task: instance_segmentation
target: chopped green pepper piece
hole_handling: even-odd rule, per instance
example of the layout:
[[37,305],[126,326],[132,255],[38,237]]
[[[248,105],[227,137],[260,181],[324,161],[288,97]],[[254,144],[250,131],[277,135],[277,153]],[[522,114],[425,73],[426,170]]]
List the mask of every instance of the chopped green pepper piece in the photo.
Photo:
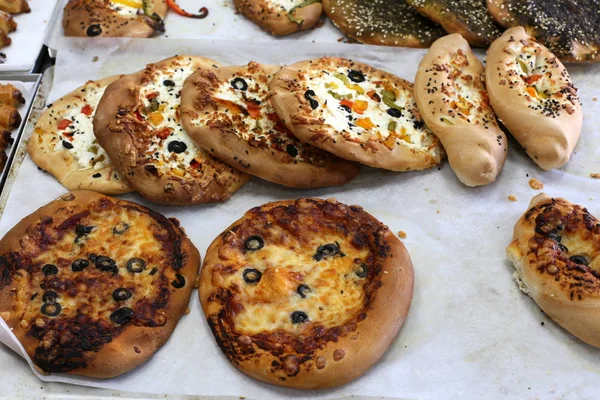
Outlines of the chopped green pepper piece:
[[336,93],[331,90],[328,90],[328,93],[333,97],[338,100],[348,100],[352,98],[352,95],[350,94],[343,95]]
[[395,121],[391,121],[388,125],[388,130],[391,131],[395,131],[397,126],[397,122]]
[[396,97],[396,96],[393,91],[384,90],[382,93],[382,100],[388,107],[393,108],[400,110],[403,110],[403,107],[400,106],[395,103]]
[[447,124],[452,126],[455,124],[452,121],[447,118],[443,117],[440,119]]
[[322,1],[320,0],[306,0],[300,4],[296,6],[295,6],[288,11],[288,17],[291,21],[300,25],[305,21],[301,18],[295,18],[293,14],[298,8],[302,8],[314,3],[319,3]]

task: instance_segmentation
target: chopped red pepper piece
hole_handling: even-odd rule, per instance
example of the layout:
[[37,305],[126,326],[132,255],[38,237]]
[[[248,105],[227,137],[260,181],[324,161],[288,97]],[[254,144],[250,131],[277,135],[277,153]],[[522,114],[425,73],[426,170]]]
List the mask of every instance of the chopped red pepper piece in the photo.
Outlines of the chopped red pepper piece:
[[168,6],[178,14],[183,16],[192,18],[201,19],[206,18],[208,15],[208,10],[205,6],[199,9],[199,14],[196,14],[190,13],[184,10],[177,4],[175,0],[166,0]]
[[147,99],[151,100],[152,99],[153,99],[157,97],[159,93],[158,92],[155,92],[151,93],[147,95]]
[[169,136],[171,132],[171,128],[166,127],[164,128],[159,130],[155,132],[155,135],[164,140],[165,139]]
[[67,128],[72,122],[72,121],[65,119],[64,119],[59,123],[57,128],[60,130],[63,130]]
[[246,104],[248,113],[251,118],[258,118],[260,115],[260,106],[252,102],[247,102]]
[[344,99],[339,103],[343,106],[348,106],[351,110],[353,106],[353,102],[349,100],[345,99]]
[[537,81],[542,78],[542,75],[537,74],[528,77],[524,77],[525,83],[529,85],[531,85]]
[[86,115],[90,116],[93,112],[93,108],[88,104],[87,104],[82,108],[81,112]]
[[197,161],[194,159],[190,162],[190,166],[193,168],[198,169],[201,167],[201,164]]

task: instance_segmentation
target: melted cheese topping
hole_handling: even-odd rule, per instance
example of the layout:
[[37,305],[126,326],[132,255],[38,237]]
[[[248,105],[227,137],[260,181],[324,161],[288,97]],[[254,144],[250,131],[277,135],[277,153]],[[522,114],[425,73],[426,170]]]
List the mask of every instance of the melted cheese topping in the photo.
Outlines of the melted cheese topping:
[[282,8],[287,12],[288,12],[294,8],[302,4],[306,0],[267,0],[267,3],[273,7],[278,9]]
[[[138,14],[142,12],[141,7],[133,7],[125,4],[125,2],[110,1],[109,6],[112,10],[116,11],[119,15],[129,17],[137,16]],[[136,2],[131,2],[134,3]]]

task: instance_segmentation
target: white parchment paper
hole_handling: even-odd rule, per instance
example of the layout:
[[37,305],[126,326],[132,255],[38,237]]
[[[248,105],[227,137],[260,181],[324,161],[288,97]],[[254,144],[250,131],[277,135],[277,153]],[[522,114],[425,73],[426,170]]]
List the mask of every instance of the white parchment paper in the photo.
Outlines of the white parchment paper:
[[[546,317],[531,299],[519,292],[504,250],[511,240],[513,225],[526,208],[531,197],[539,193],[529,187],[528,180],[535,177],[545,184],[545,192],[587,206],[593,214],[600,215],[600,181],[589,178],[590,173],[600,172],[600,130],[600,100],[600,65],[568,67],[582,96],[585,116],[582,137],[566,169],[543,172],[532,163],[515,141],[511,141],[507,163],[496,183],[480,188],[467,188],[458,181],[445,161],[439,169],[420,172],[397,173],[364,167],[359,177],[346,186],[311,190],[290,190],[255,178],[224,204],[172,208],[150,204],[133,194],[122,197],[143,203],[170,217],[178,217],[201,254],[223,229],[252,207],[273,200],[313,196],[325,198],[333,197],[348,204],[359,204],[394,230],[407,232],[405,242],[415,267],[415,295],[408,319],[388,352],[366,375],[349,384],[333,390],[304,392],[279,388],[257,382],[234,369],[216,345],[201,312],[196,291],[192,296],[190,314],[183,317],[169,342],[146,363],[122,377],[105,381],[55,375],[41,377],[45,380],[56,380],[113,389],[151,393],[244,396],[257,399],[302,398],[336,398],[353,395],[364,395],[406,398],[595,398],[600,388],[600,351],[578,341]],[[59,55],[51,101],[91,79],[136,71],[146,63],[177,54],[203,55],[224,63],[241,64],[253,60],[266,63],[287,63],[323,55],[343,56],[372,64],[412,81],[424,51],[331,43],[241,43],[237,41],[100,40],[92,47],[73,40]],[[28,157],[21,166],[0,224],[0,235],[5,234],[19,220],[66,191],[51,175],[40,172]],[[26,363],[15,358],[8,349],[0,352],[0,363],[22,374],[30,373]],[[509,194],[518,197],[517,203],[507,200]]]

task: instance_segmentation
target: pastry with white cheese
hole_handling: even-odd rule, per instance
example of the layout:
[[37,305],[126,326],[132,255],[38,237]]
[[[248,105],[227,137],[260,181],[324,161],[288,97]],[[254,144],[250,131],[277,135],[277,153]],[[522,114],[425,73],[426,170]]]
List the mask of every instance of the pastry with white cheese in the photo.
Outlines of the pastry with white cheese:
[[322,13],[322,6],[320,0],[233,0],[237,10],[269,33],[276,36],[284,36],[295,32],[307,30],[315,26],[319,19]]

